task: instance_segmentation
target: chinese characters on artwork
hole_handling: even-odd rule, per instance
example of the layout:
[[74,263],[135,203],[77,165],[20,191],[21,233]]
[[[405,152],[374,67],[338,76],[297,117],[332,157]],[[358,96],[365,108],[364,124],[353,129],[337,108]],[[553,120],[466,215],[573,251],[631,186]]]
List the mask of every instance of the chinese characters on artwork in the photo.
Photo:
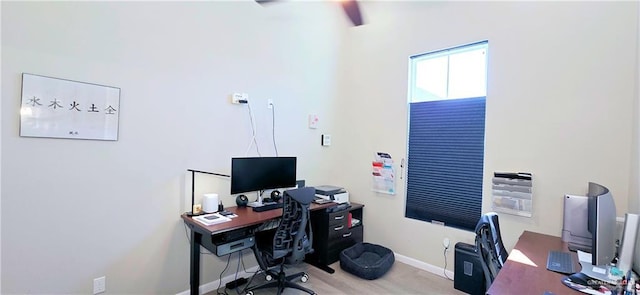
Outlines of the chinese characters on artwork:
[[[117,111],[113,106],[107,105],[104,110],[100,110],[95,103],[90,103],[86,108],[86,112],[97,113],[102,112],[107,115],[115,115]],[[49,105],[45,106],[51,110],[60,111],[64,111],[62,101],[55,98],[52,98]],[[46,107],[40,102],[42,99],[35,96],[33,96],[24,104],[34,107]],[[79,104],[76,100],[72,100],[69,104],[69,110],[73,111],[74,110],[79,112],[82,111],[84,107]]]
[[20,135],[27,137],[67,138],[75,139],[114,140],[118,139],[118,132],[120,89],[114,87],[23,73],[22,94],[20,113]]

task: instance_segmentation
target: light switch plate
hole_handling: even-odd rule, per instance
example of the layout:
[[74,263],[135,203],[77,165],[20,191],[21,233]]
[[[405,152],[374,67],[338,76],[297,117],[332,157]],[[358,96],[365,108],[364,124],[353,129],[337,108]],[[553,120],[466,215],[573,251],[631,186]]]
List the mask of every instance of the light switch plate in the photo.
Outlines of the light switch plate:
[[331,135],[327,134],[323,134],[321,138],[322,147],[323,146],[330,146],[331,144]]
[[97,278],[94,279],[93,284],[93,294],[98,294],[106,292],[106,277],[104,276]]
[[319,120],[318,116],[313,114],[310,114],[309,116],[309,120],[308,125],[310,129],[316,129],[318,124]]

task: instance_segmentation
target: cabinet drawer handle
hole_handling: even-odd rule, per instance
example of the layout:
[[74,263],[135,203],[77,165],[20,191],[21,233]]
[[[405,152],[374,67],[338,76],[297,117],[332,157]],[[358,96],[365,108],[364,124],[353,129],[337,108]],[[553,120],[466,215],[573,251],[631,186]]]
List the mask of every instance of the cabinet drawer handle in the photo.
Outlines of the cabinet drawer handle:
[[342,226],[335,227],[334,230],[334,231],[338,231],[343,229],[344,227],[344,225],[340,225]]
[[352,235],[352,232],[350,232],[342,235],[344,239],[345,238],[348,237]]
[[344,219],[345,215],[340,215],[342,216],[335,216],[334,219],[336,220],[340,220]]

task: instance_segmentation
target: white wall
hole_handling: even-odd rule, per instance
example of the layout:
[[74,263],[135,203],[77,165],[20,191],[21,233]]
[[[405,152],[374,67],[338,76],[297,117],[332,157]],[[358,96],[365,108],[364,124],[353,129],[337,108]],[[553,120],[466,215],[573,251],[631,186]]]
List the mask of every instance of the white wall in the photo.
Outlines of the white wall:
[[[406,154],[406,100],[408,56],[485,39],[490,46],[485,165],[485,183],[488,188],[491,172],[498,170],[530,171],[534,174],[535,218],[529,219],[500,214],[505,242],[510,248],[524,229],[559,235],[561,223],[561,198],[564,193],[584,194],[588,180],[604,183],[615,193],[619,215],[627,210],[628,196],[639,185],[633,177],[633,154],[637,149],[637,72],[638,3],[462,2],[360,2],[367,25],[350,29],[338,6],[330,2],[278,3],[264,8],[252,2],[138,3],[114,2],[37,3],[1,2],[2,26],[1,181],[2,293],[91,293],[93,278],[106,275],[109,294],[174,293],[188,289],[188,242],[179,214],[188,210],[189,168],[227,173],[231,156],[244,156],[250,137],[247,109],[229,104],[225,97],[233,91],[249,92],[258,128],[258,138],[262,154],[272,154],[268,97],[275,101],[279,154],[299,155],[299,175],[311,184],[337,184],[349,188],[352,200],[365,204],[365,240],[390,247],[400,254],[442,267],[441,238],[471,242],[474,234],[404,218],[404,184],[400,180],[396,196],[371,194],[370,164],[374,151],[387,151],[399,160]],[[121,87],[120,140],[113,142],[31,138],[19,138],[20,75],[26,72]],[[203,257],[202,283],[217,279],[227,258]],[[224,195],[229,183],[203,175],[198,193],[214,190]],[[305,123],[310,112],[320,115],[320,129],[308,130]],[[328,148],[319,147],[320,133],[333,134],[333,145]],[[490,191],[485,189],[484,211],[488,211]],[[222,196],[226,205],[233,204],[233,197]],[[449,253],[449,269],[453,269],[453,251]]]
[[[335,76],[339,36],[336,28],[341,28],[345,21],[337,6],[331,3],[285,3],[263,7],[252,1],[236,2],[2,2],[2,171],[2,293],[91,294],[93,278],[106,275],[107,292],[113,294],[169,294],[189,289],[189,247],[180,213],[191,210],[185,204],[190,197],[187,168],[228,173],[232,156],[257,155],[254,148],[247,155],[251,132],[247,107],[229,104],[228,95],[236,91],[249,93],[257,128],[257,137],[262,155],[274,155],[271,134],[271,118],[266,99],[273,99],[276,109],[276,136],[280,155],[298,155],[298,176],[311,183],[325,183],[324,176],[330,164],[318,141],[323,128],[334,119],[331,110],[335,94]],[[94,141],[19,137],[19,114],[22,72],[120,87],[121,93],[118,141]],[[216,280],[228,259],[204,256],[201,277],[203,283]],[[227,207],[235,202],[228,194],[228,181],[201,177],[197,181],[204,186],[211,181]],[[318,130],[307,129],[307,116],[311,113],[319,114],[321,122]],[[254,263],[252,255],[246,250],[247,267]]]
[[[634,118],[632,142],[632,151],[631,162],[632,168],[630,176],[629,212],[640,213],[640,155],[640,44],[636,42],[636,83],[635,92],[636,98],[634,110]],[[640,42],[640,18],[636,24],[638,28],[637,33],[636,40]],[[640,6],[638,6],[638,13],[640,16]]]
[[[2,244],[0,241],[0,294],[2,291]],[[3,192],[2,191],[2,165],[0,164],[0,192]],[[2,136],[0,136],[0,163],[3,163],[2,162]],[[0,102],[0,132],[1,134],[2,118],[2,107]],[[0,238],[2,235],[2,218],[0,218]],[[1,193],[0,194],[0,212],[2,212],[2,208],[1,206],[2,200]],[[0,89],[2,89],[2,79],[0,79]],[[0,16],[2,12],[2,5],[0,5]],[[2,61],[0,57],[0,68],[2,67]],[[1,51],[1,45],[0,47],[0,55],[1,57],[2,52]],[[1,31],[0,33],[0,38],[1,36]]]
[[[442,239],[449,236],[453,244],[458,241],[473,243],[474,233],[442,227],[404,218],[404,179],[398,183],[396,196],[378,195],[371,192],[370,162],[375,151],[387,151],[398,161],[406,155],[408,58],[412,55],[483,40],[489,40],[489,53],[483,212],[490,211],[490,182],[493,171],[524,171],[534,173],[534,217],[526,218],[500,214],[504,242],[508,248],[513,246],[524,229],[560,236],[562,222],[562,198],[564,194],[585,194],[588,180],[602,183],[612,190],[620,216],[627,210],[630,187],[638,181],[630,179],[633,126],[638,123],[634,110],[636,103],[637,66],[638,6],[636,2],[614,3],[592,2],[366,2],[362,5],[368,25],[348,31],[348,55],[343,60],[345,68],[341,90],[342,114],[333,138],[336,153],[346,167],[334,176],[350,189],[353,200],[365,203],[365,238],[371,242],[384,244],[400,254],[443,267]],[[449,254],[449,269],[453,269],[453,250]]]

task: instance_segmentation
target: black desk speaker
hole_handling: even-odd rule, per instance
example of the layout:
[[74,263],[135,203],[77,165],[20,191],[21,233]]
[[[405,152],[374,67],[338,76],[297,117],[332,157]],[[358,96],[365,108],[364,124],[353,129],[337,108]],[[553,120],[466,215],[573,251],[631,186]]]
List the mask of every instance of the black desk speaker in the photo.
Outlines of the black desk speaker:
[[475,252],[475,245],[459,242],[455,245],[454,268],[454,288],[456,289],[472,295],[480,295],[485,294],[485,281],[479,254]]
[[270,197],[273,202],[277,202],[281,199],[282,195],[280,191],[278,190],[274,190],[270,193]]
[[243,194],[236,196],[236,203],[238,207],[246,207],[248,203],[248,197],[245,195],[241,195]]

